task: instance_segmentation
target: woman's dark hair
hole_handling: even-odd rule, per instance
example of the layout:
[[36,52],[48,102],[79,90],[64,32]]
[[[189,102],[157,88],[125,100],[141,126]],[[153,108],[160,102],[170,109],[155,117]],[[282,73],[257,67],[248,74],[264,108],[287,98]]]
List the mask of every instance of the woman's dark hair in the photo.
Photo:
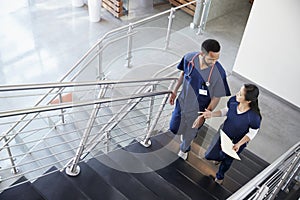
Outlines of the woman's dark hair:
[[204,41],[201,46],[201,51],[206,52],[204,53],[209,53],[210,51],[215,52],[219,52],[221,47],[220,46],[219,42],[213,39],[208,39]]
[[262,118],[258,104],[258,102],[259,90],[257,86],[253,84],[244,84],[245,92],[245,100],[247,101],[251,101],[250,104],[250,106],[251,110],[252,110],[259,115],[261,119],[263,119]]

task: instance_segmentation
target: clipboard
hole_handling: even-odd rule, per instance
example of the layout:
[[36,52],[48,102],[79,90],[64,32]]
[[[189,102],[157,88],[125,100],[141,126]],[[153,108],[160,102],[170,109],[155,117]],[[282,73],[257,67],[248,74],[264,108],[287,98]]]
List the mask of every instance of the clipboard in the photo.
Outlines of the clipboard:
[[221,146],[222,151],[228,155],[238,160],[241,160],[239,156],[233,149],[234,144],[232,143],[231,139],[227,136],[223,130],[220,130]]

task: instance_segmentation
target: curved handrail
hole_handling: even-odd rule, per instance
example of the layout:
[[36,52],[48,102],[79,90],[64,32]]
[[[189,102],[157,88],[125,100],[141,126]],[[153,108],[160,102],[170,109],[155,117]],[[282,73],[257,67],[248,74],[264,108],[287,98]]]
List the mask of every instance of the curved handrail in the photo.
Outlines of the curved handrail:
[[[91,82],[81,82],[55,83],[33,84],[22,85],[2,86],[0,87],[0,91],[19,90],[34,89],[38,89],[53,88],[50,90],[54,90],[54,88],[58,88],[79,86],[102,85],[112,84],[131,83],[146,82],[148,83],[153,81],[155,83],[158,81],[176,80],[178,78],[170,77],[164,78],[157,78],[138,80],[124,80],[112,81],[106,80]],[[59,105],[49,105],[24,109],[15,110],[0,112],[0,118],[21,115],[25,116],[33,113],[37,114],[41,112],[77,107],[103,103],[106,103],[110,101],[115,101],[126,100],[129,96],[128,97],[105,99],[106,100],[100,99],[93,101],[83,102],[73,103],[75,102],[69,103],[63,103]],[[5,141],[3,145],[0,149],[1,152],[6,145],[15,138],[17,134],[13,135],[6,141]],[[0,141],[7,136],[7,132],[0,137]],[[131,95],[130,98],[140,98],[135,95]],[[153,95],[160,95],[158,93]]]
[[149,17],[145,18],[121,27],[117,28],[106,33],[81,57],[73,66],[61,80],[60,82],[62,81],[77,68],[77,67],[93,50],[105,39],[110,35],[112,35],[120,32],[121,31],[128,31],[126,30],[130,27],[133,27],[139,25],[141,25],[149,21],[156,19],[156,18],[171,12],[172,10],[175,11],[189,5],[197,2],[197,0],[195,0],[177,7],[175,7],[165,11]]
[[[169,13],[173,12],[184,7],[197,2],[197,0],[195,0],[177,7],[172,8],[163,12],[157,14],[137,21],[123,26],[107,32],[79,59],[69,70],[58,82],[63,82],[69,75],[73,73],[84,60],[94,51],[97,46],[109,36],[115,34],[120,33],[120,31],[125,31],[130,27],[141,25],[145,23],[146,22],[156,19],[156,18],[166,14]],[[19,125],[20,121],[24,120],[27,116],[28,115],[24,115],[11,127],[6,131],[4,135],[8,135],[11,131]],[[52,93],[54,89],[51,89],[34,104],[34,106],[37,106],[46,99],[48,95]],[[30,122],[28,122],[28,123],[24,125],[19,129],[20,131],[24,129]],[[79,74],[78,72],[75,77],[72,78],[73,81]],[[36,115],[31,118],[33,119],[36,117],[38,113]],[[55,99],[58,95],[58,94],[54,97]]]
[[295,152],[295,151],[300,149],[300,142],[298,142],[277,159],[260,173],[252,179],[245,185],[228,198],[228,200],[232,200],[243,199],[249,195],[253,190],[257,189],[259,185],[271,175],[282,163],[287,158]]
[[[54,83],[46,83],[32,84],[12,85],[0,86],[0,92],[10,91],[27,90],[43,89],[56,88],[77,87],[81,86],[110,85],[116,84],[135,83],[148,82],[175,80],[175,77],[163,77],[165,78],[160,78],[140,79],[142,80],[137,79],[127,80],[105,80],[95,81],[75,82]],[[174,66],[173,64],[169,66]],[[163,70],[159,71],[160,72]]]

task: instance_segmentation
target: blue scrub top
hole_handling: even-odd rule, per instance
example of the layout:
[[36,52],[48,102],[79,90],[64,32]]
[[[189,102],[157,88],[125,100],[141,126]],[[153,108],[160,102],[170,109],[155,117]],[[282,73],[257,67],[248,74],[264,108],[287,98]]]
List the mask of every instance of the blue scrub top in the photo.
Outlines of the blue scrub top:
[[261,120],[260,116],[252,110],[251,109],[243,113],[239,114],[237,112],[237,107],[239,103],[236,100],[236,96],[232,96],[227,103],[228,110],[226,119],[224,122],[223,130],[233,141],[233,143],[237,143],[239,141],[249,132],[249,128],[256,129],[260,128]]
[[[184,78],[181,92],[179,95],[178,99],[180,106],[181,114],[187,117],[192,117],[193,121],[198,114],[198,111],[202,111],[207,108],[210,102],[212,97],[217,97],[230,96],[230,92],[227,81],[226,76],[225,70],[219,62],[216,62],[215,66],[213,69],[212,74],[210,80],[210,86],[208,87],[204,84],[208,79],[211,67],[201,70],[200,67],[199,56],[196,55],[200,52],[193,52],[185,55],[180,62],[177,67],[180,70],[184,72]],[[200,94],[200,90],[207,90],[207,95]],[[195,57],[193,61],[194,65],[188,63],[194,58]]]

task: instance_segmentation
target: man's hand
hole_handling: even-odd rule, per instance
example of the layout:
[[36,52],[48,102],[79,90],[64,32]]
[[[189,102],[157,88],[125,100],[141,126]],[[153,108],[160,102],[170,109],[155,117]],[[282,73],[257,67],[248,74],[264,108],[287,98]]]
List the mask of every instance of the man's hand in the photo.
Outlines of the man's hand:
[[199,116],[198,116],[194,122],[192,126],[192,128],[198,128],[202,126],[205,120],[203,116],[203,115]]
[[172,92],[170,96],[169,101],[170,105],[174,105],[175,100],[177,95],[177,93],[173,92]]

